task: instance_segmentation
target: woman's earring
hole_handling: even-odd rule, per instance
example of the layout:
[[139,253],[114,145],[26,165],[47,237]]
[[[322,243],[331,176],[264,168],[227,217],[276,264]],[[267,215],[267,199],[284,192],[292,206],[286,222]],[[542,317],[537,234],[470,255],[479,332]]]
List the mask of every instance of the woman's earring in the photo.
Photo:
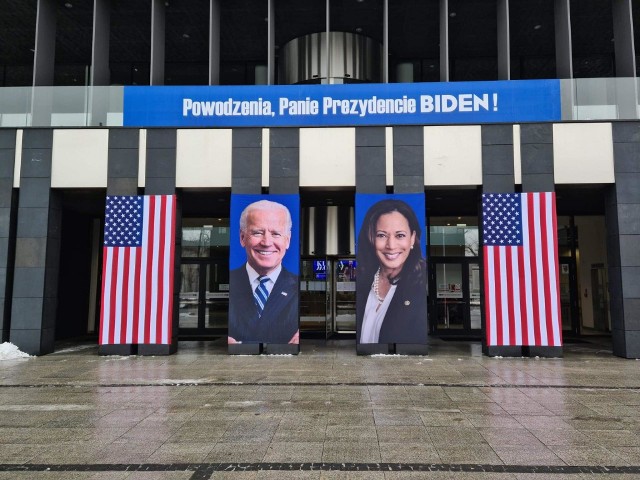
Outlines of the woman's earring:
[[414,247],[414,245],[411,245],[410,249],[413,249]]

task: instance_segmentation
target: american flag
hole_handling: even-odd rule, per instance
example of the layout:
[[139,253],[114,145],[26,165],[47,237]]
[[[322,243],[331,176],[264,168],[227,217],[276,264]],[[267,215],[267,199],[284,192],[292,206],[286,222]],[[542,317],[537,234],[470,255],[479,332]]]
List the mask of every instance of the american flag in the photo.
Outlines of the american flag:
[[103,258],[102,300],[99,343],[103,345],[114,344],[168,344],[171,340],[173,290],[175,210],[176,200],[174,195],[150,195],[146,196],[107,196],[106,203]]
[[485,303],[487,346],[562,346],[558,267],[557,224],[555,204],[555,193],[551,192],[532,193],[482,194],[483,220],[484,293]]

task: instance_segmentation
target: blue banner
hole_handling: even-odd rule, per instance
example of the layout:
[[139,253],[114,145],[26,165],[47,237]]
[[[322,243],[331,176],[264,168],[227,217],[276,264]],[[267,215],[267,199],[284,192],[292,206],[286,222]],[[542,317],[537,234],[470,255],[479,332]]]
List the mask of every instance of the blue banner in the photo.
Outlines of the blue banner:
[[382,84],[246,86],[124,86],[124,126],[147,127],[213,127],[338,126],[419,124],[463,124],[556,121],[561,119],[560,80]]

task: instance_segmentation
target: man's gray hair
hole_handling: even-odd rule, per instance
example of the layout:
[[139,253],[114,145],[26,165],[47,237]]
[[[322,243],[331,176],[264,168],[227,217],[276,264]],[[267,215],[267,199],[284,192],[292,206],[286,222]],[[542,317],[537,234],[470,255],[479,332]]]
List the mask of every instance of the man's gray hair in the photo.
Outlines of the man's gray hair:
[[286,234],[291,235],[292,223],[291,215],[288,208],[284,205],[273,201],[265,200],[259,200],[248,205],[242,212],[240,218],[240,232],[246,232],[247,224],[247,218],[250,213],[255,210],[264,211],[281,211],[285,213],[286,229]]

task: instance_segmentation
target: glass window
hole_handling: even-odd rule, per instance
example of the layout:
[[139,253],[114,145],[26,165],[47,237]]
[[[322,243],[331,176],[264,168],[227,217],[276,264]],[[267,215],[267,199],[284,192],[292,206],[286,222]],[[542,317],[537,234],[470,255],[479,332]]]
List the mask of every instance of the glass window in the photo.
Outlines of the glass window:
[[575,244],[576,249],[578,246],[577,227],[573,225],[572,217],[568,216],[557,216],[557,223],[558,245],[558,253],[560,257],[568,257],[572,256],[572,245]]
[[429,254],[432,256],[456,256],[475,257],[479,255],[479,245],[478,222],[476,217],[433,217],[430,219],[429,236]]
[[199,257],[228,256],[230,235],[229,222],[228,218],[201,218],[199,219],[183,219],[182,234],[182,257]]

